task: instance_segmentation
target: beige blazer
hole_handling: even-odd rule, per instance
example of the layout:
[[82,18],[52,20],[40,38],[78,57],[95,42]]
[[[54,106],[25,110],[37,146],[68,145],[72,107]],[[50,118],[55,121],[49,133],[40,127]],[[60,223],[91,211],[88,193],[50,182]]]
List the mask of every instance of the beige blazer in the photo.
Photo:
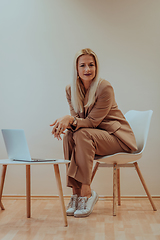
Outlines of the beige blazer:
[[[84,111],[82,113],[80,112],[76,113],[73,108],[71,101],[71,88],[69,84],[66,88],[66,94],[67,98],[70,108],[70,112],[72,116],[76,116],[77,118],[77,128],[72,131],[76,131],[80,128],[96,128],[105,130],[110,134],[112,134],[116,136],[120,144],[124,150],[128,151],[128,147],[132,152],[137,150],[137,147],[135,137],[131,128],[129,124],[122,113],[119,109],[115,100],[115,97],[113,88],[109,82],[105,80],[101,80],[96,90],[95,103],[88,107],[84,107]],[[88,93],[87,91],[84,101],[84,106],[85,106],[88,100]]]

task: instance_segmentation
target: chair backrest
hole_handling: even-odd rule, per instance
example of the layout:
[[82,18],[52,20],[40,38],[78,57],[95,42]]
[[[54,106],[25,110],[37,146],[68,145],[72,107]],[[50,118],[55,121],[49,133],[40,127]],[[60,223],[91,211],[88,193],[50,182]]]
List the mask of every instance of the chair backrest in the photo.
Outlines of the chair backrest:
[[153,111],[151,110],[145,111],[141,111],[129,110],[125,115],[126,119],[129,123],[133,131],[135,136],[138,149],[137,153],[141,153],[144,149],[146,144],[149,130],[150,123]]

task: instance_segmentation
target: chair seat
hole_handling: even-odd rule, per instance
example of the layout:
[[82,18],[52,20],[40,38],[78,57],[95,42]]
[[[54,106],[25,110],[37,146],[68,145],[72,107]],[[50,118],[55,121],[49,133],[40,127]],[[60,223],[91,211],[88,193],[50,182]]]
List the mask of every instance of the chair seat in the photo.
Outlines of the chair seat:
[[120,152],[122,153],[117,153],[112,155],[106,156],[101,156],[97,155],[95,156],[95,160],[96,160],[103,163],[103,162],[105,163],[112,164],[116,163],[119,164],[123,164],[131,162],[134,162],[141,158],[142,154],[143,153],[130,153]]

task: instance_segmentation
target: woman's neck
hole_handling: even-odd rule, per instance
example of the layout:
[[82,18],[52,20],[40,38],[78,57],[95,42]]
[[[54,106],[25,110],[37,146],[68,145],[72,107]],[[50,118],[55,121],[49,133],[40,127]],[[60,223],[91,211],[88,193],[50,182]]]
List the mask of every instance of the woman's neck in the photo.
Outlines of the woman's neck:
[[91,81],[89,82],[87,82],[83,83],[85,91],[86,93],[90,87],[91,83],[93,82]]

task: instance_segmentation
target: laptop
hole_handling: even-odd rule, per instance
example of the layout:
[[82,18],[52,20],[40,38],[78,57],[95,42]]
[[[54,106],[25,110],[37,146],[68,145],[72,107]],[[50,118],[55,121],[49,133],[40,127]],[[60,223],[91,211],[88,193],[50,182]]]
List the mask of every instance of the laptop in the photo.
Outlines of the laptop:
[[24,131],[23,129],[2,129],[2,133],[4,140],[8,156],[9,159],[16,161],[35,162],[43,162],[52,161],[56,161],[56,159],[47,159],[31,158],[27,142]]

